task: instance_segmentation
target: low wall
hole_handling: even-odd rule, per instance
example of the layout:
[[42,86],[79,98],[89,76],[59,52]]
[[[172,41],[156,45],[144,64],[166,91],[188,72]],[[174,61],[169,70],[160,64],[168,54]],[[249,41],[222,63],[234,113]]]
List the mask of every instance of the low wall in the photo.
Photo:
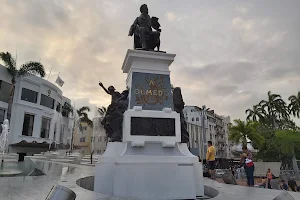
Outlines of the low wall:
[[280,170],[281,162],[254,162],[255,167],[254,176],[259,176],[257,177],[265,176],[268,169],[270,168],[273,174],[277,177],[279,177],[280,173]]

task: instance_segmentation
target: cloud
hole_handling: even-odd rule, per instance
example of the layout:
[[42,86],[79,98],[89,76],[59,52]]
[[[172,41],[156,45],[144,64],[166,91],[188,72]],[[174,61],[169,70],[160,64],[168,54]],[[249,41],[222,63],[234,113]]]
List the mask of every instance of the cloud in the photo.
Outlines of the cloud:
[[174,12],[167,12],[166,15],[167,19],[171,21],[175,20],[176,18],[176,16]]
[[175,61],[170,67],[172,85],[181,87],[186,104],[199,106],[206,105],[221,114],[230,115],[234,118],[245,118],[244,111],[264,98],[269,90],[281,94],[286,101],[289,95],[296,94],[299,88],[300,60],[300,25],[298,21],[300,14],[298,10],[300,2],[296,1],[266,1],[238,2],[231,0],[225,2],[203,1],[192,0],[187,4],[180,0],[168,1],[150,1],[92,0],[88,1],[78,0],[67,0],[63,1],[51,0],[45,2],[33,0],[24,1],[18,0],[2,0],[0,13],[1,23],[0,41],[1,51],[18,52],[18,64],[31,60],[41,60],[45,67],[47,72],[53,67],[49,80],[54,82],[59,71],[65,84],[62,88],[64,95],[75,101],[76,105],[107,106],[110,102],[110,97],[97,85],[100,80],[105,86],[114,85],[119,92],[125,89],[126,75],[122,73],[121,66],[127,50],[133,46],[133,38],[127,36],[129,28],[136,17],[140,15],[139,7],[143,3],[147,3],[149,8],[149,14],[160,18],[160,23],[162,27],[161,40],[161,49],[171,53],[177,53]]
[[247,14],[248,12],[248,8],[247,8],[243,6],[236,6],[236,10],[240,13],[243,14]]

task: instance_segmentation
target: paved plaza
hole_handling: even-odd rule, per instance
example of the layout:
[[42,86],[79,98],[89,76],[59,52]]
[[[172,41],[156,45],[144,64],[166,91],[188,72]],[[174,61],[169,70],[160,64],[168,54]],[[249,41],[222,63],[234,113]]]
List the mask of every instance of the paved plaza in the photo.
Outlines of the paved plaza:
[[[45,199],[53,186],[57,184],[67,187],[75,192],[77,197],[76,200],[126,200],[126,198],[113,197],[88,190],[81,187],[77,184],[79,179],[84,179],[88,180],[88,177],[94,176],[94,166],[88,166],[84,164],[78,164],[70,163],[67,158],[65,163],[61,156],[60,161],[53,161],[53,156],[37,156],[36,158],[34,157],[27,157],[25,162],[31,161],[47,175],[43,176],[26,176],[4,177],[0,177],[0,200],[41,200]],[[208,179],[204,177],[205,193],[207,195],[216,196],[209,199],[220,200],[234,200],[249,199],[262,200],[273,199],[283,191],[247,187],[236,185],[229,185]],[[300,193],[290,192],[288,193],[295,199],[300,199]],[[92,187],[93,183],[87,183],[87,187]],[[201,199],[208,199],[206,198],[198,198]]]

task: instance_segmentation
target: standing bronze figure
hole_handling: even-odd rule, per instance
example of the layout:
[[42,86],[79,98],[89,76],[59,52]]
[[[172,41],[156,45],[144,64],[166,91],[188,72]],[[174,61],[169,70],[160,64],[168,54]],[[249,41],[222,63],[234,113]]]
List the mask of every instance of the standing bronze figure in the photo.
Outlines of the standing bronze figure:
[[111,86],[107,89],[105,88],[101,82],[98,84],[103,88],[106,93],[111,95],[112,97],[111,103],[108,108],[104,118],[103,119],[101,123],[106,131],[107,137],[111,139],[109,140],[112,142],[121,142],[122,140],[122,131],[123,113],[127,110],[128,106],[128,96],[129,92],[128,90],[124,90],[121,95],[119,92],[115,91],[115,87]]
[[[148,13],[148,8],[146,4],[143,4],[140,8],[141,15],[135,19],[135,20],[131,26],[129,32],[128,36],[133,36],[134,34],[134,49],[148,50],[153,51],[157,46],[157,51],[161,50],[160,49],[160,33],[161,31],[159,22],[157,17],[152,17],[151,19]],[[155,31],[152,30],[153,27]]]
[[187,124],[184,118],[183,111],[185,103],[184,102],[182,97],[181,90],[179,87],[175,87],[173,91],[173,97],[174,109],[176,112],[180,114],[181,130],[181,142],[184,143],[188,143],[189,141],[189,134],[187,130]]

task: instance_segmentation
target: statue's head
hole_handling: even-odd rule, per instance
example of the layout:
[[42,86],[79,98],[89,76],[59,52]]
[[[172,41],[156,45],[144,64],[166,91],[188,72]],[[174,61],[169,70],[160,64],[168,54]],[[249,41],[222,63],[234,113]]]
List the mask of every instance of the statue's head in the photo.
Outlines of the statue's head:
[[148,8],[146,4],[144,4],[140,6],[140,12],[144,14],[148,14]]
[[114,86],[109,86],[108,89],[109,93],[110,92],[116,91],[115,90]]

